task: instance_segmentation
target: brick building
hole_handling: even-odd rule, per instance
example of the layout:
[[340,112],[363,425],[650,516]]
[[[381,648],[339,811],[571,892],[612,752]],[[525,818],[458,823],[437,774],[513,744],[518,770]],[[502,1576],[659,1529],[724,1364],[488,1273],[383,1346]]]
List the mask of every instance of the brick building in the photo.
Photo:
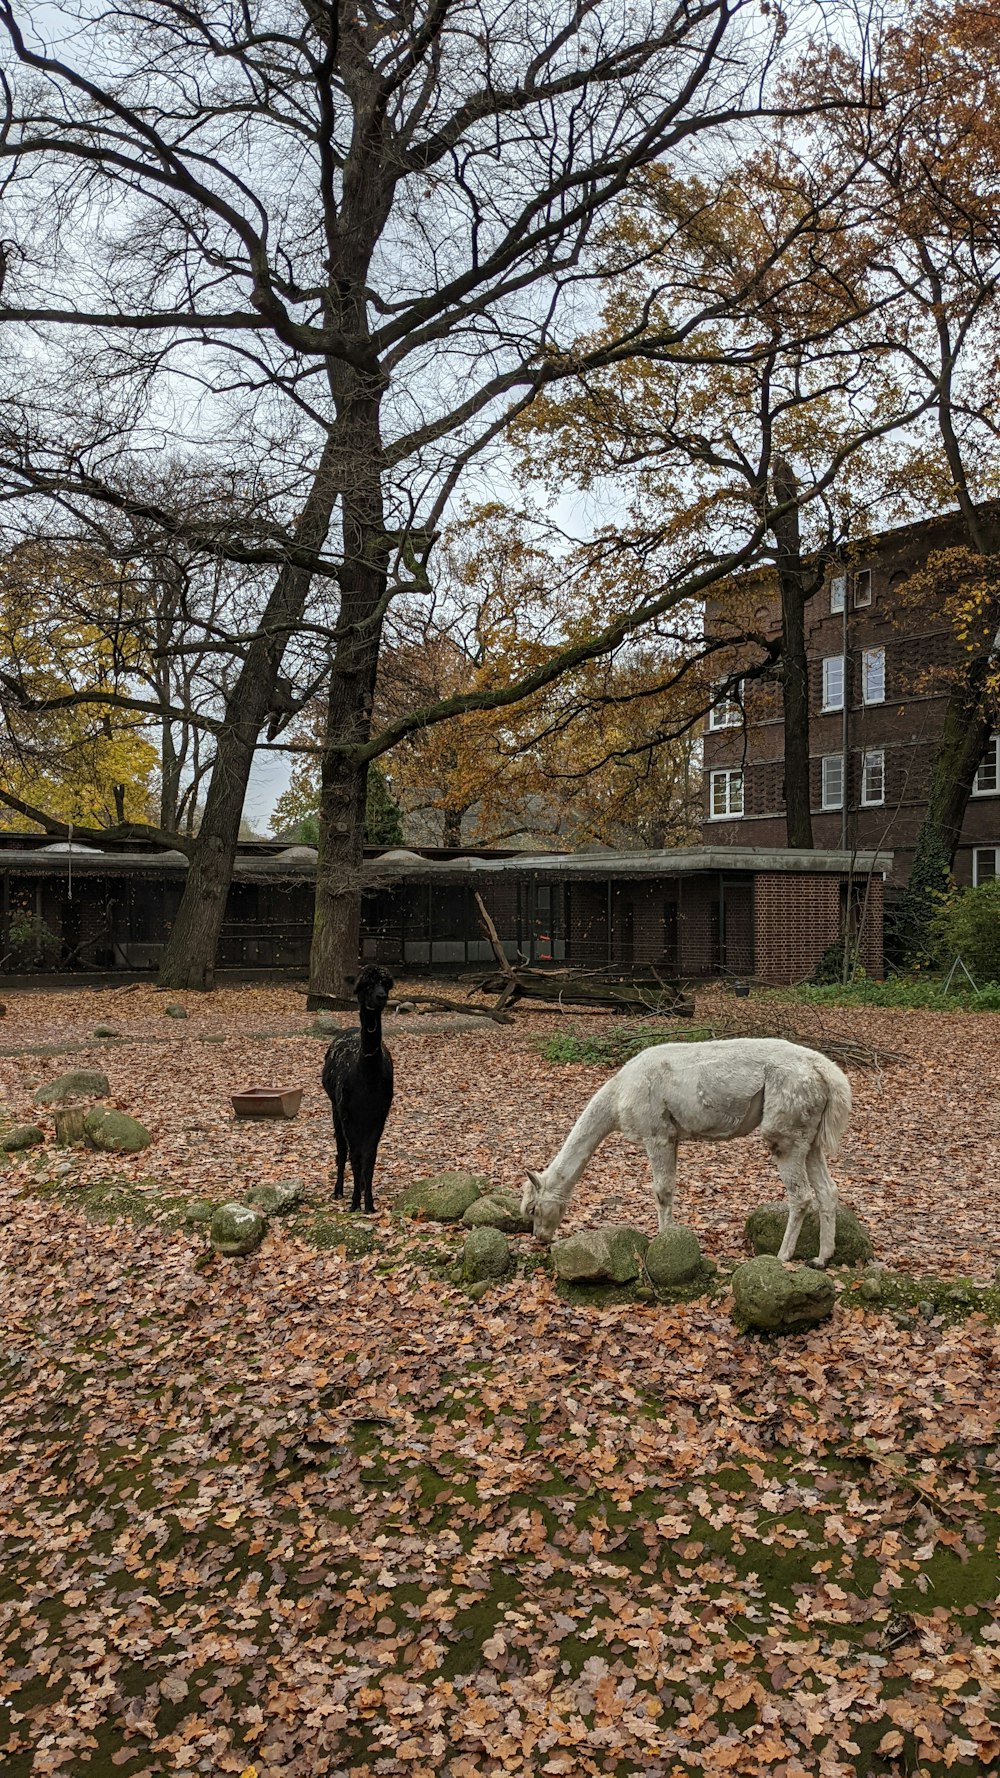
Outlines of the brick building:
[[[814,844],[819,850],[892,850],[894,861],[890,882],[900,886],[908,877],[948,695],[949,673],[958,657],[954,635],[943,618],[941,595],[915,577],[933,553],[963,542],[960,515],[953,514],[877,535],[827,572],[825,583],[806,607],[806,642],[809,665],[811,807]],[[746,681],[745,695],[718,704],[706,724],[704,842],[714,846],[781,847],[786,844],[784,801],[784,728],[778,683]],[[1000,875],[1000,735],[994,734],[975,779],[955,866],[956,881],[967,886]],[[756,622],[773,635],[781,628],[777,589],[762,583]]]

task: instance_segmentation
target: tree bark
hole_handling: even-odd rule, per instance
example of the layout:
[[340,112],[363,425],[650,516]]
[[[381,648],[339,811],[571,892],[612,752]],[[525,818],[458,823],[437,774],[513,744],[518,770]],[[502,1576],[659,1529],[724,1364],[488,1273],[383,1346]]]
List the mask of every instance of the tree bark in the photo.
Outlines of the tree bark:
[[338,430],[342,433],[344,457],[343,522],[344,559],[340,577],[341,603],[337,645],[330,680],[328,718],[322,757],[316,899],[310,969],[310,995],[347,996],[360,959],[360,898],[368,763],[357,761],[354,750],[369,740],[387,580],[387,542],[384,523],[378,383],[376,377],[355,373],[338,407]]
[[460,847],[462,843],[462,823],[465,810],[446,807],[443,812],[443,833],[442,838],[444,847],[455,849]]
[[[158,980],[163,987],[207,989],[213,985],[215,958],[231,880],[246,792],[255,746],[267,715],[290,628],[303,612],[310,581],[309,569],[289,566],[280,571],[255,639],[250,647],[227,703],[225,729],[220,733],[204,810],[179,910],[161,959]],[[295,532],[296,544],[319,551],[325,541],[337,495],[336,449],[331,431]]]
[[805,605],[815,588],[812,575],[803,565],[796,479],[790,465],[782,458],[775,459],[772,481],[773,497],[779,510],[772,515],[770,525],[777,547],[777,564],[782,618],[782,684],[784,727],[784,775],[787,845],[791,848],[814,848],[810,802],[810,780],[808,678],[804,617]]
[[981,655],[951,688],[932,770],[927,806],[916,843],[912,867],[900,906],[897,945],[902,957],[911,964],[926,961],[933,948],[933,922],[943,894],[947,891],[976,771],[985,753],[994,724],[983,695],[989,660]]

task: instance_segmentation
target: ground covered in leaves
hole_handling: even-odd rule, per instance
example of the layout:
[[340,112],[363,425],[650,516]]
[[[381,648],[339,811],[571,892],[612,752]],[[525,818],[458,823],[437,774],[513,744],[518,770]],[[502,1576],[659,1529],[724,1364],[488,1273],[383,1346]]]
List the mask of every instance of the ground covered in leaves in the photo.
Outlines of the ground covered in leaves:
[[[550,1156],[604,1071],[542,1061],[538,1046],[557,1021],[535,1013],[497,1031],[426,1034],[417,1018],[392,1035],[398,1095],[380,1154],[373,1225],[330,1206],[331,1131],[317,1076],[322,1050],[293,988],[220,990],[167,1021],[161,995],[133,992],[10,995],[0,1046],[0,1102],[8,1122],[39,1118],[34,1088],[73,1065],[104,1065],[115,1102],[150,1127],[154,1144],[134,1158],[34,1149],[0,1167],[0,1539],[0,1764],[5,1773],[334,1775],[625,1774],[979,1774],[1000,1770],[997,1715],[1000,1332],[988,1315],[864,1309],[848,1291],[823,1328],[779,1342],[736,1332],[723,1279],[739,1257],[746,1210],[780,1193],[757,1141],[683,1151],[677,1211],[723,1268],[717,1294],[680,1305],[562,1301],[525,1240],[520,1273],[474,1303],[453,1278],[460,1233],[401,1221],[391,1204],[416,1176],[466,1166],[509,1185]],[[1000,1258],[995,1171],[1000,1020],[990,1015],[786,1008],[804,1042],[841,1034],[903,1053],[901,1063],[852,1072],[856,1110],[836,1177],[886,1263],[914,1281],[989,1280]],[[302,1178],[308,1204],[246,1261],[205,1260],[204,1235],[182,1226],[187,1198],[233,1198],[254,1183]],[[567,1227],[620,1219],[655,1229],[642,1154],[609,1140],[584,1176]],[[235,1124],[228,1095],[247,1084],[306,1087],[294,1123]],[[697,1018],[760,1019],[760,1008],[705,996]]]

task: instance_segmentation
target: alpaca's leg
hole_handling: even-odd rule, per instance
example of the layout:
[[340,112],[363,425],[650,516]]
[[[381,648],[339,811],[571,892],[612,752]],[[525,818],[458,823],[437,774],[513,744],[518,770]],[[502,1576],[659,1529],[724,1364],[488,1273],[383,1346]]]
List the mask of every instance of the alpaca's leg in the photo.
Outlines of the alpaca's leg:
[[365,1214],[374,1215],[373,1181],[377,1152],[377,1142],[373,1142],[365,1154],[364,1169],[364,1184],[363,1189]]
[[348,1150],[345,1137],[335,1110],[333,1120],[336,1148],[337,1172],[333,1195],[336,1200],[344,1196],[344,1179]]
[[676,1178],[677,1146],[676,1141],[666,1138],[647,1138],[644,1143],[652,1171],[654,1195],[656,1199],[658,1215],[658,1229],[661,1234],[672,1224],[672,1207]]
[[782,1261],[792,1259],[806,1210],[813,1201],[814,1194],[807,1170],[808,1142],[772,1135],[765,1138],[767,1146],[774,1159],[789,1201],[789,1212],[785,1232],[777,1257]]
[[353,1179],[353,1190],[350,1208],[353,1213],[361,1209],[365,1178],[365,1166],[363,1149],[352,1146],[350,1152],[350,1162]]
[[810,1150],[807,1159],[807,1173],[819,1209],[820,1231],[819,1253],[816,1263],[817,1267],[825,1267],[833,1256],[835,1244],[836,1229],[837,1189],[828,1169],[825,1156],[817,1138]]

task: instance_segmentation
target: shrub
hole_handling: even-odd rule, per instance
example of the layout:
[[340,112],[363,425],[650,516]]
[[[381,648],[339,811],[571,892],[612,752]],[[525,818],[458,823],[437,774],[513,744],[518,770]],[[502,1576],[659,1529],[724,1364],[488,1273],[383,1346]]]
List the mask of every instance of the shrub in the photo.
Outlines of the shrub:
[[993,880],[979,886],[955,892],[936,916],[934,924],[942,963],[948,965],[959,956],[978,983],[1000,981],[1000,881]]

